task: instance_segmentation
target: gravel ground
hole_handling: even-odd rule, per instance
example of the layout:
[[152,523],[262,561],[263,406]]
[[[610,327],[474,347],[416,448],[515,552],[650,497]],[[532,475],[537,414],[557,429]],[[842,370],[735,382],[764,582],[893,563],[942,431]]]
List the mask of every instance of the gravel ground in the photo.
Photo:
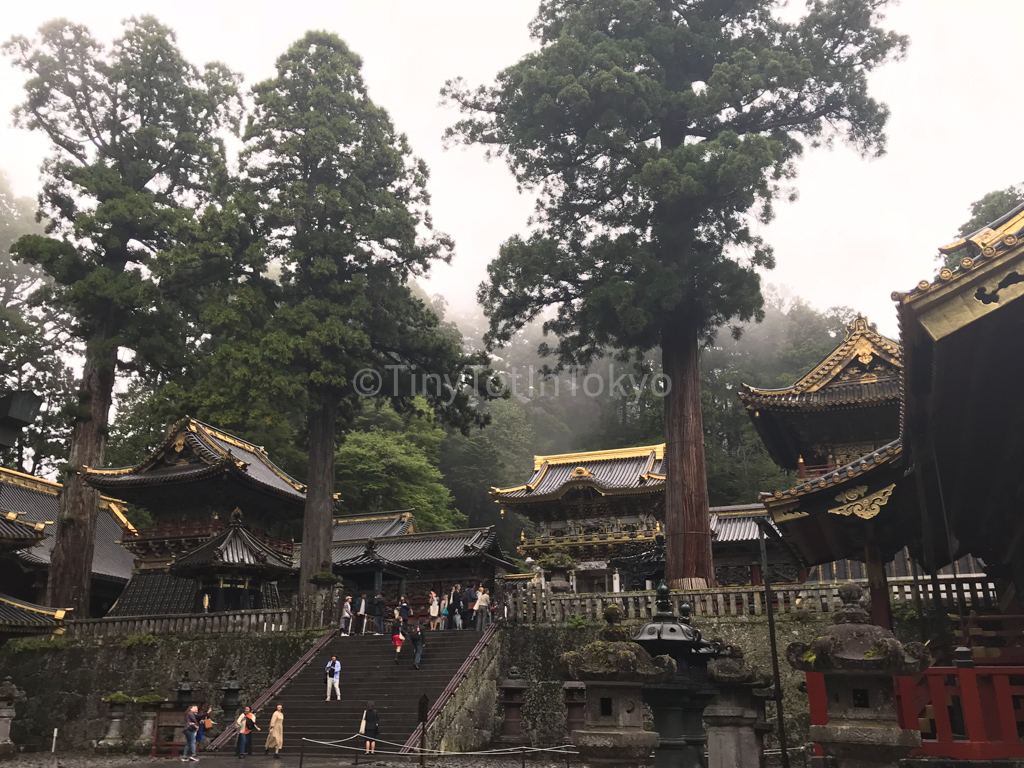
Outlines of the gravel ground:
[[[123,768],[156,765],[170,766],[179,764],[178,759],[162,757],[156,758],[127,755],[63,754],[58,755],[40,754],[25,754],[0,762],[4,768]],[[497,758],[480,756],[428,758],[427,765],[431,768],[517,768],[523,764],[519,756]],[[283,752],[279,760],[261,755],[253,755],[247,758],[250,764],[254,762],[261,768],[297,768],[299,761],[298,754],[287,754]],[[354,765],[354,758],[306,758],[303,762],[303,768],[335,768],[339,765]],[[237,762],[233,755],[200,756],[200,764],[205,763],[211,768],[234,768]],[[360,755],[358,764],[370,768],[374,766],[410,766],[419,764],[414,760],[395,761],[391,756],[368,762]],[[527,757],[526,764],[531,768],[566,768],[565,760],[556,761]],[[571,762],[571,768],[585,768],[574,755]]]

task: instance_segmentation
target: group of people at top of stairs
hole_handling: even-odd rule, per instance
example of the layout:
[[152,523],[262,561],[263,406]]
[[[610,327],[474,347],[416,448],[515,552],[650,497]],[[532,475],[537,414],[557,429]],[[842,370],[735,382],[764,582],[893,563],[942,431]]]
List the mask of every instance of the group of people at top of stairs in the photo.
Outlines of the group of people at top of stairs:
[[[464,591],[460,584],[456,584],[440,597],[434,590],[429,593],[426,609],[423,619],[427,621],[430,630],[446,629],[451,630],[474,629],[482,631],[492,623],[494,607],[491,602],[490,592],[486,587],[469,585]],[[369,629],[373,635],[383,635],[385,631],[385,617],[388,612],[387,599],[380,593],[371,601],[364,593],[354,599],[350,596],[345,598],[339,629],[342,637],[352,634],[366,634]],[[401,630],[403,635],[414,615],[414,609],[403,595],[393,610],[392,633],[393,638]]]

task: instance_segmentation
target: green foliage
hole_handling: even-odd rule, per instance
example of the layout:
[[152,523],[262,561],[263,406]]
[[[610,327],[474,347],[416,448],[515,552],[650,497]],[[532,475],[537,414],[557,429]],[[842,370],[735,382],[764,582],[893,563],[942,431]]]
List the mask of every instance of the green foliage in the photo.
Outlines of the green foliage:
[[371,411],[357,421],[362,430],[349,431],[335,455],[336,488],[341,497],[341,508],[348,513],[394,509],[414,509],[418,527],[422,530],[439,530],[460,527],[466,518],[454,509],[452,495],[442,482],[442,476],[438,466],[438,450],[445,433],[434,424],[430,411],[400,415],[387,406]]
[[166,697],[156,693],[149,693],[134,697],[134,702],[141,704],[158,704],[167,701]]
[[[638,0],[588,0],[574,3],[544,1],[530,31],[540,48],[498,74],[494,85],[473,90],[454,80],[442,93],[468,116],[448,131],[448,139],[486,146],[501,154],[519,183],[538,192],[538,225],[533,236],[506,241],[479,295],[492,319],[488,339],[501,344],[550,305],[558,311],[544,326],[559,336],[555,351],[564,363],[587,362],[607,348],[648,350],[659,344],[667,322],[684,310],[706,335],[732,317],[753,318],[762,308],[756,268],[772,266],[771,252],[751,227],[751,214],[766,222],[804,147],[843,140],[864,154],[882,154],[887,110],[867,94],[867,74],[905,52],[907,39],[879,28],[883,3],[860,0],[813,5],[801,19],[783,22],[772,15],[767,1],[723,5],[709,0],[683,4]],[[742,262],[727,257],[727,248],[745,248],[750,258]]]
[[544,570],[575,570],[576,567],[575,562],[569,554],[563,551],[553,551],[543,555],[537,559],[536,564]]
[[10,249],[22,236],[42,233],[43,225],[35,222],[35,200],[15,196],[6,175],[0,170],[0,386],[6,391],[27,389],[44,395],[44,403],[34,423],[20,432],[15,447],[0,447],[0,461],[4,466],[31,474],[41,474],[56,468],[66,454],[71,424],[71,410],[68,406],[73,394],[73,373],[61,356],[67,349],[64,317],[43,312],[29,305],[29,296],[47,282],[46,274],[37,266],[11,260]]
[[118,691],[108,695],[103,698],[103,701],[109,704],[127,704],[132,702],[133,698],[127,695],[122,691]]
[[150,647],[159,645],[161,641],[158,637],[144,633],[128,633],[123,637],[121,643],[124,648],[142,647]]
[[591,620],[584,616],[574,614],[567,619],[567,624],[571,629],[578,630],[584,630],[589,629],[592,625]]
[[6,650],[12,653],[25,653],[62,651],[70,646],[71,641],[61,636],[54,637],[32,636],[34,637],[18,638],[9,641],[5,644]]

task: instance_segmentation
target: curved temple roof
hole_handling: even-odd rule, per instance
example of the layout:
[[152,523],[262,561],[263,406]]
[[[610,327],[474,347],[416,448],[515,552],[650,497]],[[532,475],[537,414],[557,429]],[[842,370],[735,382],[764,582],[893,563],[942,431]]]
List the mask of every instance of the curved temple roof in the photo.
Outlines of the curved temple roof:
[[663,491],[665,479],[663,465],[665,445],[659,445],[534,457],[534,474],[526,484],[509,488],[492,488],[491,494],[501,502],[518,503],[559,498],[573,488],[592,488],[602,495],[640,494]]
[[203,573],[237,572],[260,573],[270,575],[282,575],[291,571],[293,567],[291,560],[263,543],[246,530],[239,520],[233,520],[228,528],[176,560],[171,566],[172,573],[183,575]]
[[[194,419],[187,417],[175,426],[165,441],[140,463],[132,467],[102,469],[86,468],[87,481],[96,488],[113,490],[133,486],[188,482],[223,472],[232,474],[244,481],[300,504],[304,502],[306,487],[291,477],[273,463],[263,448]],[[198,457],[200,461],[175,465],[176,454],[181,454],[187,448]]]

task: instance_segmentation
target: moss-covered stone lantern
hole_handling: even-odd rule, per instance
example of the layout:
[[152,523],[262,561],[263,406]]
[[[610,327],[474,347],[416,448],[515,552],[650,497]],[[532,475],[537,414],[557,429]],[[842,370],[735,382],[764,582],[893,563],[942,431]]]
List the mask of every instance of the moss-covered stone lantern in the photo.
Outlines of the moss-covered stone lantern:
[[894,765],[922,743],[919,731],[899,728],[894,700],[894,676],[916,674],[929,667],[930,659],[926,648],[919,643],[901,644],[889,630],[869,623],[868,612],[861,604],[862,588],[854,584],[845,584],[838,590],[842,605],[833,615],[833,626],[809,644],[796,642],[789,645],[786,656],[792,667],[810,673],[820,673],[824,677],[828,716],[828,724],[810,726],[810,737],[823,748],[825,754],[837,758],[842,768],[877,768]]

